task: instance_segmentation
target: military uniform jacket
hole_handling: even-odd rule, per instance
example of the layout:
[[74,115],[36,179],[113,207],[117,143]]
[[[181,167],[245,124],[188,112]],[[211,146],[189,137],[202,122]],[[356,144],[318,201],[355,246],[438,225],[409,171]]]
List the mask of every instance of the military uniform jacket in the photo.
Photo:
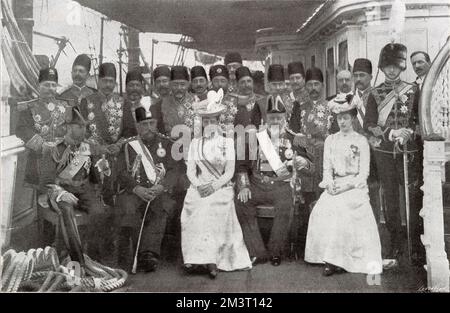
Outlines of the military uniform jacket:
[[328,104],[326,100],[319,100],[315,103],[311,100],[303,103],[295,102],[293,112],[288,127],[291,133],[302,133],[309,139],[312,141],[324,141],[328,134],[333,121],[333,116],[328,107]]
[[224,98],[223,103],[228,109],[219,117],[219,121],[223,121],[226,123],[232,123],[234,126],[241,125],[245,127],[249,125],[253,125],[258,128],[265,119],[265,114],[262,112],[266,112],[265,105],[266,100],[264,96],[258,94],[254,94],[250,97],[244,96],[234,93],[228,93]]
[[79,146],[70,145],[68,139],[63,139],[58,142],[56,146],[44,150],[43,155],[40,161],[41,175],[39,189],[44,194],[47,190],[46,184],[56,184],[62,187],[66,190],[70,192],[87,183],[98,184],[98,178],[94,169],[94,165],[89,143],[83,142]]
[[333,122],[333,116],[328,107],[328,102],[322,99],[315,103],[311,100],[301,104],[295,102],[293,113],[288,127],[291,138],[293,138],[294,134],[301,133],[307,137],[306,151],[312,155],[314,165],[315,165],[314,175],[304,178],[302,182],[302,190],[308,192],[320,192],[318,185],[322,179],[323,172],[322,168],[323,164],[323,150],[324,142],[330,131],[331,126]]
[[75,105],[79,105],[80,104],[82,99],[93,94],[97,92],[97,90],[93,88],[89,87],[85,85],[81,88],[75,85],[71,85],[63,89],[59,94],[61,98],[67,99],[71,99],[75,101]]
[[[280,134],[278,147],[273,146],[277,152],[282,163],[285,165],[289,175],[279,177],[272,168],[265,156],[259,144],[258,145],[256,160],[254,160],[254,156],[248,153],[245,160],[236,160],[237,184],[238,192],[245,183],[239,181],[242,174],[247,175],[250,181],[263,181],[264,176],[270,177],[274,181],[280,181],[289,182],[293,171],[293,158],[295,153],[302,156],[307,156],[307,160],[311,158],[306,152],[304,148],[297,146],[294,147],[291,138],[287,133]],[[310,175],[310,174],[313,169],[313,163],[310,162],[310,166],[308,169],[302,170],[302,174]]]
[[380,151],[388,153],[396,153],[394,148],[395,142],[391,141],[389,135],[392,130],[403,128],[408,128],[413,131],[412,140],[408,140],[407,150],[411,152],[417,151],[421,149],[421,139],[416,129],[419,124],[418,108],[419,96],[419,91],[417,86],[401,81],[395,84],[395,90],[393,84],[383,83],[372,89],[371,93],[368,98],[365,118],[364,123],[364,128],[369,136],[369,142],[376,151]]
[[41,157],[42,147],[45,142],[49,143],[53,143],[62,138],[66,132],[65,118],[66,110],[70,110],[68,103],[58,99],[54,99],[49,101],[45,101],[41,99],[34,99],[29,101],[18,103],[18,108],[19,114],[16,129],[16,135],[25,142],[25,146],[31,150],[27,162],[25,178],[25,182],[32,185],[38,185],[40,174],[38,170],[38,164],[37,160]]
[[100,91],[85,98],[81,101],[80,108],[81,113],[88,123],[87,138],[101,145],[107,145],[117,143],[120,138],[128,138],[135,134],[135,125],[129,104],[124,102],[120,96],[114,94],[108,99]]
[[[120,189],[132,193],[134,188],[137,186],[142,186],[148,188],[154,185],[147,176],[147,175],[142,162],[138,159],[146,156],[141,156],[137,159],[137,152],[130,143],[133,142],[137,143],[140,137],[136,136],[129,139],[127,141],[123,146],[122,150],[119,155],[118,162],[118,180],[120,185]],[[172,191],[179,178],[177,168],[180,162],[176,162],[171,155],[171,142],[163,138],[155,137],[150,142],[146,143],[142,142],[147,148],[151,156],[154,166],[161,162],[166,170],[166,174],[160,182],[168,191]]]
[[185,97],[181,103],[178,103],[173,95],[168,96],[162,98],[161,109],[161,117],[163,122],[164,128],[163,134],[170,136],[173,127],[177,125],[186,125],[193,130],[194,124],[194,118],[195,116],[193,106],[195,99],[190,93],[187,93]]

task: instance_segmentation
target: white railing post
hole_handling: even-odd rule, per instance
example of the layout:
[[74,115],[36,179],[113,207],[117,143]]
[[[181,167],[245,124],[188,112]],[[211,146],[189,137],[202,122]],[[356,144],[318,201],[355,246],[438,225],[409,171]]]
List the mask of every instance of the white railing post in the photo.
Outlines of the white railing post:
[[449,263],[445,249],[444,232],[444,219],[441,172],[443,164],[445,163],[445,141],[430,141],[424,140],[424,159],[423,163],[424,185],[421,187],[424,193],[423,204],[423,208],[419,215],[423,218],[424,224],[424,234],[420,237],[426,249],[427,271],[427,285],[429,290],[433,292],[449,292],[449,274]]

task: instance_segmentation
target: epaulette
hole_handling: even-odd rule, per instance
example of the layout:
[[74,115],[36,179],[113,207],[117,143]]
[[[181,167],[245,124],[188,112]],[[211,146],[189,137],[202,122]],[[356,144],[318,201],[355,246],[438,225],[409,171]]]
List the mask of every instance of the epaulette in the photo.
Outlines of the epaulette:
[[37,98],[29,100],[20,102],[17,103],[17,110],[19,111],[23,111],[31,107],[34,103],[38,101],[38,98]]

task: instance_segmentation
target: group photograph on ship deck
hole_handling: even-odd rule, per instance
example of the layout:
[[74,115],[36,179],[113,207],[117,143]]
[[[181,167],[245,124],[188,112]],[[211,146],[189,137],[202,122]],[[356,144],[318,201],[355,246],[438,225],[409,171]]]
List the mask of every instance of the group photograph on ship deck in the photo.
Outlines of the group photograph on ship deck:
[[1,129],[0,292],[311,293],[449,293],[450,289],[450,0],[189,0],[0,0],[2,25],[1,52]]

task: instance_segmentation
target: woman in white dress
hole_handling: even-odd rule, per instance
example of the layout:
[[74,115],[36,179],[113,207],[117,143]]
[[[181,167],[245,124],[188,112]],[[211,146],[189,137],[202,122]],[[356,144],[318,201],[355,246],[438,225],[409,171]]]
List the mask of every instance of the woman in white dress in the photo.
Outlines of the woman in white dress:
[[210,278],[216,278],[218,270],[227,271],[251,268],[251,261],[243,239],[241,228],[236,215],[234,203],[234,189],[231,180],[234,174],[235,164],[235,152],[233,139],[224,137],[218,123],[218,117],[225,107],[219,103],[221,99],[215,103],[211,103],[204,109],[196,112],[201,116],[204,130],[203,137],[193,139],[189,148],[187,167],[187,175],[191,184],[186,195],[181,216],[181,225],[182,249],[185,271],[191,272],[200,266],[206,267]]
[[352,123],[357,114],[357,110],[354,105],[346,102],[329,107],[337,116],[337,121],[340,129],[338,133],[328,136],[324,145],[323,181],[318,185],[325,189],[312,211],[309,222],[305,252],[305,261],[312,263],[320,263],[325,264],[323,275],[329,276],[337,272],[345,271],[355,273],[378,274],[382,272],[381,245],[377,226],[369,200],[367,181],[369,170],[370,155],[368,142],[365,137],[354,131]]

